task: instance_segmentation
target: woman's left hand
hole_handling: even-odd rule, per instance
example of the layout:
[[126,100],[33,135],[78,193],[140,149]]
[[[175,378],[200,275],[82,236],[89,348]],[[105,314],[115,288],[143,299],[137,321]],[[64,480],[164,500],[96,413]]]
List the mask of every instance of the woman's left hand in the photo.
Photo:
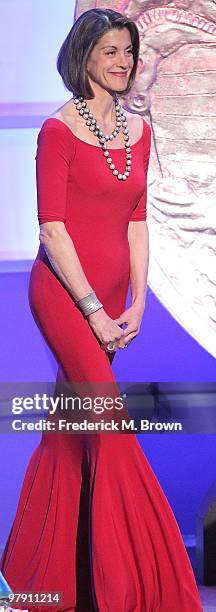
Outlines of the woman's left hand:
[[113,320],[119,325],[127,324],[127,328],[123,329],[124,333],[125,347],[120,346],[116,348],[126,348],[129,343],[139,334],[140,329],[143,315],[144,311],[144,306],[139,304],[134,303],[127,309],[116,319]]

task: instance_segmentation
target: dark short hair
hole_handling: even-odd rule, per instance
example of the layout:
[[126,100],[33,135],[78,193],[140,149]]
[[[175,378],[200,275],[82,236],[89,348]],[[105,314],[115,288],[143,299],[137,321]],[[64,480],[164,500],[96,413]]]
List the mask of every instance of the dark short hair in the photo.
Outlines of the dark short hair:
[[94,98],[94,94],[90,85],[86,68],[88,57],[94,46],[103,35],[112,29],[121,29],[126,27],[129,30],[133,47],[132,51],[134,62],[128,82],[127,87],[124,91],[121,91],[121,95],[126,95],[131,89],[135,79],[137,68],[139,55],[140,41],[138,28],[134,22],[122,14],[111,9],[101,9],[97,8],[83,12],[73,25],[62,45],[58,54],[57,61],[57,69],[62,78],[65,87],[76,96],[82,96],[86,99],[90,99]]

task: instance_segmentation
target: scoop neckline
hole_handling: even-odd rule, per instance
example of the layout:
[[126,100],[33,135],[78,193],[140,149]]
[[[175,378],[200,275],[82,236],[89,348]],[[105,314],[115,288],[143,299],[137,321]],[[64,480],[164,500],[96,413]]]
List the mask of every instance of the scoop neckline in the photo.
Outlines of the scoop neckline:
[[[65,122],[60,119],[59,119],[56,117],[49,117],[46,119],[46,123],[48,121],[56,121],[62,124],[67,128],[74,138],[85,145],[93,147],[97,149],[101,149],[101,146],[95,145],[91,143],[84,141],[74,134],[74,133],[71,129]],[[142,134],[140,138],[134,143],[131,145],[130,146],[131,148],[139,144],[143,138],[144,134],[144,122],[143,120],[143,125]],[[122,147],[110,149],[108,150],[113,151],[125,150],[125,146],[123,147]]]

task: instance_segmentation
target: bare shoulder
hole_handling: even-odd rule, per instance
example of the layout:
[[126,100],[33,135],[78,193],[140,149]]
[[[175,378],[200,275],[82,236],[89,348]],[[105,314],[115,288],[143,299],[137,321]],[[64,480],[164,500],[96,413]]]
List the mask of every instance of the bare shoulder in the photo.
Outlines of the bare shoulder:
[[133,113],[124,109],[124,111],[128,119],[128,121],[135,122],[138,126],[142,125],[142,122],[143,120],[140,114],[139,116],[139,113]]
[[72,126],[73,124],[77,118],[77,114],[76,109],[73,102],[70,100],[60,107],[61,108],[56,109],[50,117],[54,117],[58,118],[63,121],[67,121],[69,118],[69,122]]

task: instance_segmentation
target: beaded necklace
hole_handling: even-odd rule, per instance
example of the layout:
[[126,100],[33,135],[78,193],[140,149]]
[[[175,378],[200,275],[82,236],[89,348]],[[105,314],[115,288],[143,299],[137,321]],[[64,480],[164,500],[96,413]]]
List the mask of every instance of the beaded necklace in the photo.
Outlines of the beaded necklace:
[[[116,118],[116,126],[110,135],[105,135],[103,131],[98,124],[96,119],[87,107],[87,103],[81,95],[73,100],[76,108],[80,115],[86,120],[86,124],[91,132],[97,137],[105,158],[113,174],[117,179],[125,181],[129,177],[131,169],[131,149],[129,139],[129,133],[127,119],[126,115],[119,102],[117,95],[114,99]],[[119,132],[122,124],[123,135],[124,134],[126,157],[126,168],[123,174],[119,173],[114,164],[111,156],[107,148],[106,142],[115,138]]]

